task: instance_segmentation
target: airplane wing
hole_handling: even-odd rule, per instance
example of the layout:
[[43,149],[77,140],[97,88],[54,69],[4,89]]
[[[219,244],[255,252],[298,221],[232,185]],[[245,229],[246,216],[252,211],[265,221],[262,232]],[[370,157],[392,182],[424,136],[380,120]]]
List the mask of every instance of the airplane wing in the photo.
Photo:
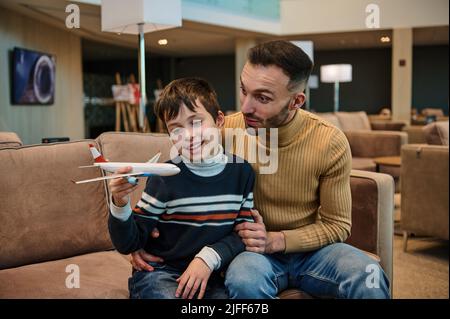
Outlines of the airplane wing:
[[100,177],[86,180],[78,181],[72,181],[73,183],[78,184],[86,183],[104,180],[112,179],[116,178],[132,176],[136,176],[143,175],[143,173],[129,173],[125,174],[117,174],[109,175],[104,177]]
[[147,163],[157,163],[161,155],[161,152],[158,152],[155,156],[150,159]]

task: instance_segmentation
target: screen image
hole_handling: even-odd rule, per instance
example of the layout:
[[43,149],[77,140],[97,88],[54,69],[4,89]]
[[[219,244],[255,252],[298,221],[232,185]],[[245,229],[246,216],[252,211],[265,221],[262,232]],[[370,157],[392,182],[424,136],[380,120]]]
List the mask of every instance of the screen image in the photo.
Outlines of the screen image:
[[34,105],[50,105],[54,103],[55,81],[55,59],[52,55],[20,48],[14,48],[13,55],[13,73],[12,78],[13,82],[12,93],[12,104],[26,105],[29,104]]

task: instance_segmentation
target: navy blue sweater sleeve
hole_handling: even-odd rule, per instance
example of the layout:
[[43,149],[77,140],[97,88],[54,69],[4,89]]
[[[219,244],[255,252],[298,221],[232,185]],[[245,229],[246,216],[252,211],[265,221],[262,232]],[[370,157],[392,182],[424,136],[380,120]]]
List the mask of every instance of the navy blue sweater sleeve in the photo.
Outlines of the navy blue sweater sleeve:
[[167,190],[163,180],[158,176],[152,176],[148,178],[146,186],[140,200],[135,207],[130,218],[126,221],[122,221],[116,218],[110,213],[108,222],[110,237],[115,248],[122,254],[128,254],[145,247],[150,237],[151,232],[156,225],[161,214],[165,212],[165,204],[167,201]]
[[[227,267],[234,257],[245,250],[245,245],[242,241],[241,237],[234,231],[215,243],[208,246],[215,250],[221,258],[221,264],[220,269]],[[255,176],[251,166],[245,162],[246,168],[245,172],[248,176],[244,188],[243,199],[240,211],[236,219],[235,224],[247,221],[252,222],[254,221],[250,211],[253,207],[253,188],[255,180]]]

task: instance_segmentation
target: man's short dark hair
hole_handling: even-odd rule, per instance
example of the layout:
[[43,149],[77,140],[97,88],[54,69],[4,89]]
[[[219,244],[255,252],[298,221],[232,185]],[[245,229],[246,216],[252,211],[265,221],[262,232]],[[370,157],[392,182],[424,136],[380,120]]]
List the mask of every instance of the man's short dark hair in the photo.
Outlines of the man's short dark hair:
[[250,49],[247,57],[249,62],[254,65],[258,65],[267,66],[274,65],[282,69],[284,73],[288,76],[290,80],[288,85],[288,89],[291,90],[297,89],[301,84],[306,84],[313,68],[313,64],[311,60],[308,56],[302,49],[288,41],[277,40],[260,44]]
[[181,78],[171,82],[165,87],[156,104],[154,110],[155,114],[163,121],[170,120],[178,116],[182,104],[183,102],[190,111],[195,112],[195,108],[198,107],[196,100],[198,99],[215,121],[218,115],[220,108],[217,98],[217,94],[208,82],[199,78]]

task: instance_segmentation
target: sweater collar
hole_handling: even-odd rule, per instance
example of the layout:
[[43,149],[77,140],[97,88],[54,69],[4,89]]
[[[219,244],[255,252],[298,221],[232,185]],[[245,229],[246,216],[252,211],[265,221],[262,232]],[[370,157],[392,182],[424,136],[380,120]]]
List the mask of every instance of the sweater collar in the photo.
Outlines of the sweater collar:
[[302,126],[302,117],[303,119],[301,112],[303,111],[298,109],[295,113],[292,119],[287,123],[277,128],[278,130],[278,146],[281,147],[289,145],[298,134],[299,133]]

